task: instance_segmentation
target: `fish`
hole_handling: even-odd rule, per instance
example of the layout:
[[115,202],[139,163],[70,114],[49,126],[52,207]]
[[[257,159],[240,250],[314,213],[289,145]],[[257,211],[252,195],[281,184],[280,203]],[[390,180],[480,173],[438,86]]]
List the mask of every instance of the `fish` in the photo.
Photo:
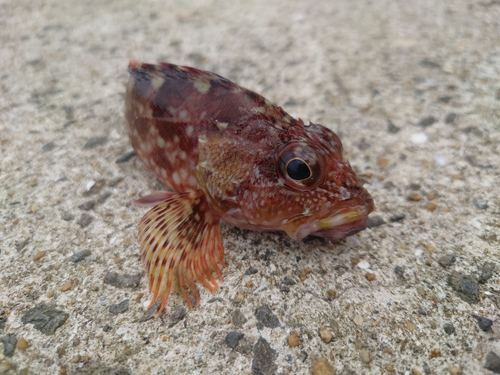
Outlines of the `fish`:
[[364,181],[356,174],[343,154],[343,146],[338,136],[327,127],[293,118],[281,108],[262,96],[212,72],[167,63],[149,64],[131,60],[128,67],[130,75],[125,97],[125,115],[130,141],[140,160],[168,190],[155,192],[135,200],[136,205],[151,208],[139,222],[138,236],[141,258],[145,266],[152,295],[150,307],[160,300],[157,316],[161,314],[173,290],[178,290],[191,309],[201,301],[196,285],[201,284],[214,294],[222,280],[222,268],[226,267],[220,226],[221,220],[243,229],[266,231],[283,231],[294,240],[299,241],[308,236],[338,239],[352,235],[366,228],[368,215],[375,209],[373,199],[364,187]]

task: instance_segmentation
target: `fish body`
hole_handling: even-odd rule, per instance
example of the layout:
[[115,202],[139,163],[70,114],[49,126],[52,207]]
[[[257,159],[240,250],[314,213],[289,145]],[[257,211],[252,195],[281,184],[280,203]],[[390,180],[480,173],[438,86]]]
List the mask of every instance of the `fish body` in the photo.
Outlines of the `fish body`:
[[199,296],[194,283],[199,281],[213,292],[218,287],[213,272],[221,279],[220,265],[224,265],[224,254],[219,225],[221,219],[240,228],[259,230],[283,230],[296,241],[310,235],[332,238],[342,238],[366,228],[368,214],[374,209],[373,200],[342,154],[342,144],[337,135],[326,127],[294,119],[281,108],[259,95],[213,73],[166,63],[154,65],[132,61],[129,66],[131,76],[127,87],[125,116],[132,145],[143,162],[172,192],[155,192],[138,200],[136,204],[153,207],[139,223],[139,240],[153,295],[152,305],[159,297],[162,301],[158,315],[164,307],[172,288],[177,286],[191,307],[192,302],[185,289],[190,290],[198,304]]

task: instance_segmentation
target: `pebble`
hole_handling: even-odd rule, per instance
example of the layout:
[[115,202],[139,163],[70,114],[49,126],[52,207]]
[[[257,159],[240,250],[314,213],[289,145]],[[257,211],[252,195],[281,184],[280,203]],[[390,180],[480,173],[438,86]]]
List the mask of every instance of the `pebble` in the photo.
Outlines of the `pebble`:
[[289,277],[285,277],[282,282],[284,284],[290,286],[296,285],[296,281]]
[[278,327],[280,323],[278,318],[271,310],[267,304],[264,304],[256,309],[255,314],[258,321],[257,327],[260,331],[263,327],[274,328]]
[[232,331],[234,332],[230,332],[226,335],[225,340],[226,345],[230,348],[233,349],[237,347],[239,342],[244,336],[244,334],[243,333]]
[[327,358],[318,358],[313,364],[312,371],[312,375],[335,375],[335,372],[333,368],[330,364]]
[[135,151],[130,151],[128,152],[127,152],[118,157],[115,162],[117,164],[125,163],[132,159],[136,154]]
[[327,343],[327,344],[331,342],[333,338],[333,335],[327,328],[323,327],[321,328],[319,328],[318,333],[323,342]]
[[34,323],[34,328],[47,335],[54,334],[57,329],[65,323],[69,316],[69,314],[52,306],[48,305],[44,303],[40,303],[40,304],[31,309],[27,311],[25,315],[21,317],[21,322],[24,324]]
[[443,328],[446,334],[450,335],[454,333],[455,333],[455,328],[452,323],[447,323],[445,324],[444,324]]
[[460,375],[461,373],[461,371],[459,367],[454,365],[453,365],[449,367],[448,371],[449,371],[451,375]]
[[438,349],[433,349],[430,353],[430,358],[434,358],[441,357],[441,351]]
[[407,198],[411,201],[419,201],[423,198],[422,197],[419,193],[415,192],[411,192],[408,196]]
[[452,254],[447,254],[439,258],[438,262],[441,266],[446,267],[450,266],[451,265],[456,262],[456,257]]
[[413,144],[422,144],[427,142],[428,138],[427,134],[423,133],[416,133],[411,135],[410,140]]
[[126,299],[121,302],[117,304],[111,305],[109,308],[109,312],[116,315],[121,314],[127,311],[129,307],[129,305],[130,299]]
[[365,276],[366,280],[370,281],[370,282],[375,280],[376,279],[376,275],[373,273],[367,273]]
[[263,337],[259,337],[253,348],[253,356],[252,365],[251,369],[253,374],[266,375],[274,375],[277,370],[277,365],[274,363],[277,357],[277,353]]
[[38,251],[33,257],[33,261],[37,262],[38,261],[44,257],[46,256],[47,252],[45,251]]
[[85,149],[92,149],[98,146],[100,146],[106,144],[108,140],[107,139],[106,137],[92,137],[87,140],[83,147]]
[[53,142],[49,142],[47,143],[42,146],[42,150],[48,152],[48,151],[52,151],[56,146],[57,145]]
[[426,204],[426,209],[431,212],[435,211],[436,210],[438,206],[434,203],[430,202]]
[[237,327],[242,327],[248,320],[241,311],[242,310],[236,309],[232,314],[232,323]]
[[17,343],[17,349],[22,350],[28,349],[29,345],[28,341],[23,338],[20,338]]
[[479,278],[479,283],[483,284],[493,276],[493,272],[495,269],[495,263],[489,262],[488,261],[483,264],[480,277]]
[[429,126],[433,124],[437,121],[435,117],[431,116],[429,116],[420,120],[419,123],[420,126],[425,127]]
[[73,286],[73,281],[69,280],[71,281],[67,281],[62,285],[61,290],[63,292],[65,292],[71,290]]
[[91,255],[91,251],[87,249],[74,254],[70,256],[70,261],[74,263],[77,263],[81,261],[87,257]]
[[141,274],[134,275],[126,274],[119,274],[115,272],[109,272],[105,275],[104,282],[106,284],[111,285],[118,288],[136,288],[140,284]]
[[466,302],[473,304],[479,302],[479,295],[478,282],[473,276],[469,275],[464,275],[458,272],[453,272],[449,277],[448,282],[449,284],[459,297]]
[[174,326],[176,324],[181,321],[185,318],[187,312],[186,312],[185,308],[181,306],[177,306],[174,311],[170,317],[170,320],[168,326],[169,328]]
[[412,375],[423,375],[423,373],[419,370],[416,368],[412,368]]
[[493,324],[493,321],[487,318],[480,316],[472,314],[471,315],[472,318],[476,319],[478,325],[481,330],[485,332],[490,331]]
[[388,121],[387,128],[388,132],[394,134],[399,132],[400,131],[400,127],[397,126],[392,123],[392,121]]
[[10,370],[12,363],[8,361],[2,361],[0,364],[0,373],[4,373]]
[[294,332],[289,335],[287,340],[290,347],[296,347],[300,345],[300,341],[299,334],[295,332]]
[[401,214],[395,214],[393,215],[388,219],[392,222],[398,222],[404,220],[406,216],[405,215],[404,213],[399,213]]
[[245,272],[245,275],[252,275],[257,273],[258,271],[257,269],[253,267],[249,267]]
[[495,353],[491,351],[487,354],[485,362],[483,367],[493,372],[493,373],[500,374],[500,357]]
[[356,315],[353,320],[356,325],[361,326],[363,324],[363,320],[361,316],[360,315]]
[[385,224],[386,223],[384,219],[380,216],[378,215],[374,215],[376,216],[369,216],[368,219],[368,228],[372,228],[380,226]]
[[298,356],[298,359],[302,362],[304,362],[308,357],[308,356],[307,352],[303,351],[301,351]]
[[96,204],[96,201],[94,200],[90,200],[86,202],[85,202],[77,207],[80,209],[86,211],[88,211],[94,208]]
[[472,202],[475,207],[479,209],[484,210],[488,209],[489,201],[480,197],[477,197],[472,199]]
[[361,361],[367,364],[371,362],[371,356],[369,351],[365,349],[364,349],[360,351],[360,357]]
[[456,114],[454,113],[448,113],[445,118],[445,123],[450,124],[450,123],[454,123],[454,122],[456,118]]
[[91,215],[86,213],[83,213],[77,223],[81,228],[84,228],[88,226],[94,219],[95,218]]
[[4,350],[3,353],[6,357],[12,357],[13,355],[18,341],[16,335],[12,334],[7,334],[7,335],[3,337],[0,341],[3,345]]

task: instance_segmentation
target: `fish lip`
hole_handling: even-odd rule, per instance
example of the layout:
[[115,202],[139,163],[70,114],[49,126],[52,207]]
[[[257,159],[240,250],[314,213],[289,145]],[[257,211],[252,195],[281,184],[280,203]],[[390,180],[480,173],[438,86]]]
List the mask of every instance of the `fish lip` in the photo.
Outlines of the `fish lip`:
[[338,239],[350,236],[368,227],[368,215],[373,211],[374,207],[373,199],[370,197],[362,204],[351,205],[349,208],[334,212],[332,215],[312,222],[302,224],[293,236],[297,240],[301,240],[309,235],[333,239]]

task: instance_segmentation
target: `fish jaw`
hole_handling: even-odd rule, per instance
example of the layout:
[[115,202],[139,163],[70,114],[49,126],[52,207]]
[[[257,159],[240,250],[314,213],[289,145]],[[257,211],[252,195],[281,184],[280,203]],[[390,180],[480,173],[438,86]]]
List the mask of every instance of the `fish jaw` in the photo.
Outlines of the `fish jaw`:
[[368,215],[373,211],[374,207],[373,199],[368,195],[362,204],[357,199],[342,202],[342,207],[325,217],[314,221],[296,222],[290,221],[283,224],[282,229],[293,239],[299,241],[309,235],[326,238],[335,239],[341,239],[352,235],[366,228],[368,223]]

